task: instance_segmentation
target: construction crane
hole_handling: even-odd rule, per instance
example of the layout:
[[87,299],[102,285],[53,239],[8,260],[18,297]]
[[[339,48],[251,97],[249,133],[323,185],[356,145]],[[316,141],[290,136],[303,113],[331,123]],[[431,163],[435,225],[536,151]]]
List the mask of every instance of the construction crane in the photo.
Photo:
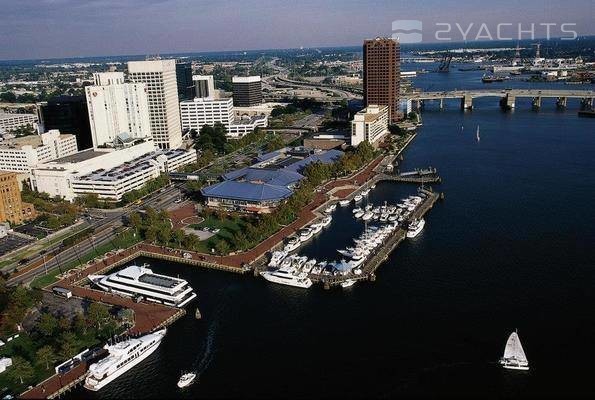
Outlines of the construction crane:
[[438,72],[449,72],[449,69],[452,58],[452,55],[449,53],[451,52],[447,52],[443,54],[442,59],[438,68]]

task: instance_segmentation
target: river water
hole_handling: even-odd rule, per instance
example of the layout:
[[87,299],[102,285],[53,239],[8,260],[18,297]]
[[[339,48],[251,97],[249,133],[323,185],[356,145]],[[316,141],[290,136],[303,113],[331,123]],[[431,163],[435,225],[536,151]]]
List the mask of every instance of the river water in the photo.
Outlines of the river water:
[[[595,121],[576,117],[577,102],[570,102],[568,111],[556,111],[554,101],[544,101],[540,112],[531,111],[529,101],[518,100],[515,112],[501,112],[495,99],[476,100],[473,112],[459,112],[457,102],[446,103],[446,111],[429,104],[423,114],[424,126],[404,156],[401,170],[431,166],[437,168],[444,182],[434,188],[445,193],[445,200],[429,212],[425,229],[417,239],[403,242],[379,270],[376,283],[362,282],[347,290],[314,287],[308,291],[270,284],[262,279],[151,261],[154,271],[187,278],[200,296],[187,315],[172,326],[160,347],[150,358],[96,394],[77,388],[68,398],[104,399],[117,398],[305,397],[337,396],[375,397],[437,395],[497,397],[523,395],[595,394],[590,362],[595,356],[595,290],[595,207]],[[337,209],[332,225],[300,252],[319,259],[339,258],[336,249],[345,247],[364,227],[352,217],[351,208]],[[481,73],[454,71],[448,74],[429,73],[417,78],[415,84],[430,91],[481,86]],[[503,371],[497,364],[509,333],[517,328],[532,367],[529,372]],[[383,182],[370,195],[371,203],[394,202],[417,189],[413,186]],[[200,376],[193,386],[181,391],[175,386],[182,370],[198,369]],[[526,87],[528,82],[505,82],[493,87]],[[194,305],[201,308],[203,320],[194,320]],[[481,141],[476,141],[476,126],[480,125]]]

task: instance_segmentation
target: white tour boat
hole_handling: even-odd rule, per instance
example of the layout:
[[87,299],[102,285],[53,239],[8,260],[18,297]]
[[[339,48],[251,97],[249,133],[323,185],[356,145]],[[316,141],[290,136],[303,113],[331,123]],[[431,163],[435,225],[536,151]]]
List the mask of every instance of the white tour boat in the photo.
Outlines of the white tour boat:
[[197,296],[186,280],[185,280],[164,275],[156,274],[146,264],[142,266],[131,265],[117,272],[112,273],[108,275],[89,275],[88,278],[93,284],[105,291],[129,297],[142,297],[149,301],[160,303],[171,306],[178,307],[183,307]]
[[166,328],[143,336],[138,338],[133,338],[111,345],[105,345],[104,348],[108,351],[109,355],[96,363],[90,365],[88,374],[85,380],[84,388],[94,391],[98,391],[117,378],[132,368],[140,363],[150,355],[157,349],[166,333]]

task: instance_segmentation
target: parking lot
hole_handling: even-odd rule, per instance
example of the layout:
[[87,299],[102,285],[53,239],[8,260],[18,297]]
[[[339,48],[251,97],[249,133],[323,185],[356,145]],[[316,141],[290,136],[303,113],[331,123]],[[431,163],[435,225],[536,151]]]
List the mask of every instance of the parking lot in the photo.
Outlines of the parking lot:
[[21,247],[34,241],[33,239],[28,239],[20,236],[9,234],[5,237],[0,239],[0,256],[1,256]]

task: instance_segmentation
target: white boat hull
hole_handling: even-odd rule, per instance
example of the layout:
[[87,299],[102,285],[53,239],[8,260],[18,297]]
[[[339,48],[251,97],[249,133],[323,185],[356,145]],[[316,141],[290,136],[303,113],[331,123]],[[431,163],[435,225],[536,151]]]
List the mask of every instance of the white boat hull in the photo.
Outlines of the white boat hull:
[[260,273],[263,278],[270,282],[281,284],[294,287],[305,288],[310,288],[312,285],[312,281],[308,278],[304,280],[291,280],[278,277],[270,273],[265,271]]

